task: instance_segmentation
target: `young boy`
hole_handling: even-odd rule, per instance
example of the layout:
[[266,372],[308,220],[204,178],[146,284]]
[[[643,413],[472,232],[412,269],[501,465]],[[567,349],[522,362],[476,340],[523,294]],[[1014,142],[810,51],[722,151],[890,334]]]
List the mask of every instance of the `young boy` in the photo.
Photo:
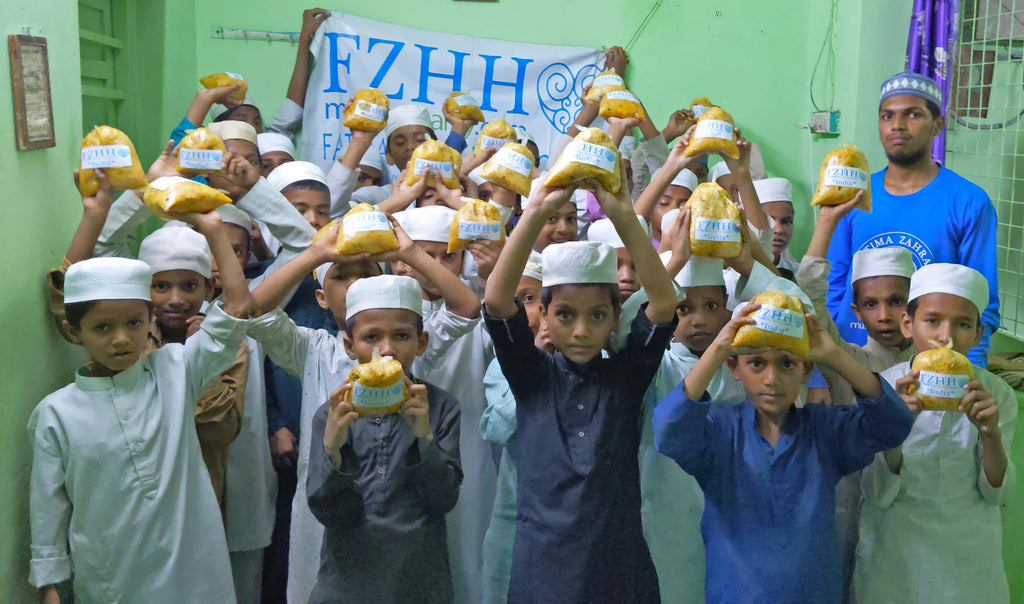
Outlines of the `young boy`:
[[754,187],[761,205],[766,215],[771,219],[772,241],[772,254],[775,264],[786,278],[792,279],[799,265],[793,259],[788,250],[788,246],[793,234],[794,218],[794,209],[792,201],[792,186],[789,180],[782,178],[766,178],[754,181]]
[[[614,249],[617,257],[617,269],[620,298],[623,303],[639,290],[640,284],[637,278],[635,265],[624,243],[615,230],[614,226],[609,219],[599,219],[591,224],[587,234],[587,240],[606,244]],[[646,231],[646,223],[643,218],[638,216],[641,225]]]
[[[888,385],[859,365],[818,328],[814,315],[806,315],[812,353],[805,360],[784,349],[736,350],[731,343],[738,329],[755,321],[740,315],[729,322],[682,382],[654,411],[655,446],[697,479],[706,497],[702,529],[706,553],[706,599],[710,602],[841,602],[842,569],[835,534],[835,485],[842,476],[868,465],[874,454],[901,442],[912,426],[913,414]],[[858,395],[858,404],[839,408],[810,403],[799,409],[794,403],[812,371],[812,360],[830,364],[853,385]],[[708,385],[724,362],[746,391],[748,400],[737,406],[715,405],[707,393]]]
[[[202,388],[231,364],[244,337],[246,323],[231,317],[248,313],[249,299],[240,267],[225,269],[225,301],[212,306],[197,335],[183,345],[169,344],[144,356],[150,332],[152,271],[141,261],[116,258],[99,258],[81,261],[69,267],[64,284],[67,330],[86,350],[93,362],[77,370],[75,383],[47,397],[35,408],[27,426],[34,446],[31,492],[32,562],[30,580],[51,601],[56,601],[55,584],[72,578],[76,601],[227,602],[235,598],[223,527],[216,500],[200,456],[192,411]],[[216,213],[187,217],[205,234],[218,257],[231,253]]]
[[345,349],[359,362],[369,362],[375,350],[400,362],[406,368],[408,397],[395,414],[360,419],[352,403],[341,400],[354,386],[347,379],[317,411],[313,419],[309,475],[307,491],[310,510],[325,527],[320,569],[311,602],[448,602],[452,600],[452,581],[448,563],[445,514],[455,506],[462,477],[459,462],[459,404],[448,392],[413,377],[411,369],[417,356],[426,350],[429,336],[423,331],[420,286],[410,277],[384,275],[355,281],[346,294]]
[[603,244],[579,241],[547,247],[543,253],[542,320],[558,353],[552,355],[537,348],[524,311],[514,296],[534,241],[548,217],[565,204],[569,192],[540,186],[534,191],[487,284],[485,295],[487,325],[503,372],[516,399],[517,435],[511,451],[518,473],[516,537],[512,557],[509,602],[658,602],[658,579],[642,536],[637,458],[641,396],[654,375],[675,325],[675,294],[670,279],[634,213],[626,187],[614,196],[599,188],[595,194],[629,250],[651,301],[635,320],[625,350],[608,359],[599,358],[615,326],[620,308],[615,252]]
[[277,167],[288,162],[295,161],[296,153],[292,139],[288,136],[274,132],[265,132],[257,135],[257,142],[261,165],[261,175],[267,177]]
[[[877,456],[863,474],[864,503],[861,507],[860,533],[854,577],[854,596],[859,602],[979,602],[1008,603],[1010,599],[1003,562],[1001,509],[1016,474],[1009,457],[1018,409],[1014,393],[1007,384],[981,366],[973,365],[974,379],[965,382],[959,412],[923,411],[916,393],[920,374],[903,362],[882,373],[918,416],[904,444]],[[966,266],[940,263],[923,266],[911,278],[909,302],[900,322],[903,334],[912,340],[916,354],[951,343],[954,350],[965,355],[980,341],[984,327],[980,320],[989,302],[989,285],[982,274]]]

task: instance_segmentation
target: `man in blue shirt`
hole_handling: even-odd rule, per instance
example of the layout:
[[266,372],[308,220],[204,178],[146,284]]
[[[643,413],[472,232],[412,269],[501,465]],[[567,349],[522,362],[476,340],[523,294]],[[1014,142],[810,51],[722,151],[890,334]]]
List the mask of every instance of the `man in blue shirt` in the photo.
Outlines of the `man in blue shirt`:
[[971,361],[986,366],[989,337],[999,326],[999,312],[996,252],[996,211],[984,190],[932,160],[931,151],[934,137],[940,134],[946,125],[940,111],[941,95],[938,85],[928,77],[911,72],[902,72],[891,77],[882,86],[878,120],[879,137],[888,158],[888,166],[871,176],[872,213],[853,211],[840,222],[833,237],[828,254],[832,267],[829,277],[828,307],[843,338],[860,346],[866,341],[866,332],[852,310],[852,289],[849,282],[852,257],[858,250],[901,245],[911,251],[917,268],[930,263],[957,263],[976,269],[987,278],[990,288],[990,302],[982,316],[985,331],[979,346],[971,351]]

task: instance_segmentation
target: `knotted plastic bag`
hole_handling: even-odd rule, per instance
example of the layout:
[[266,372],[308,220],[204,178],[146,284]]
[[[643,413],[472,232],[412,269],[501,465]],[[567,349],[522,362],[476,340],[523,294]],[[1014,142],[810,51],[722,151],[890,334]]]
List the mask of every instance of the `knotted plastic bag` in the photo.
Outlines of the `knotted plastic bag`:
[[952,339],[945,347],[934,341],[929,342],[937,347],[914,355],[911,365],[911,371],[920,371],[917,384],[910,386],[909,391],[918,396],[924,410],[959,412],[958,405],[965,394],[964,385],[974,378],[973,366],[966,356],[952,349]]
[[511,190],[526,198],[529,194],[532,180],[531,178],[535,160],[533,153],[524,145],[516,142],[507,142],[481,167],[480,176],[486,180],[500,187]]
[[371,360],[354,367],[348,376],[353,388],[345,392],[343,401],[352,403],[360,417],[387,415],[396,412],[408,397],[404,379],[405,375],[401,363],[390,356],[381,356],[378,347],[374,347]]
[[222,168],[223,156],[226,150],[223,140],[217,135],[204,128],[200,127],[188,134],[182,139],[178,149],[178,156],[179,164],[175,171],[185,176],[192,176],[202,173],[219,172]]
[[[738,329],[732,343],[734,347],[755,348],[768,347],[786,350],[800,357],[807,357],[810,349],[809,338],[805,321],[805,307],[799,299],[781,291],[766,291],[757,295],[744,307],[738,310],[738,314],[755,319],[755,325],[745,325]],[[752,312],[745,310],[759,303],[761,307]]]
[[343,125],[353,130],[376,132],[384,129],[387,123],[389,108],[389,100],[381,91],[375,88],[367,88],[359,91],[352,97],[351,101],[346,107],[344,112]]
[[463,250],[469,242],[479,240],[486,240],[502,242],[505,238],[505,232],[498,209],[493,205],[478,199],[462,198],[466,203],[458,210],[453,218],[449,233],[448,253]]
[[548,175],[546,185],[556,187],[573,187],[593,191],[599,186],[611,193],[617,193],[621,185],[618,164],[618,153],[609,135],[600,129],[592,127],[582,131],[569,143],[556,160]]
[[211,74],[199,79],[199,83],[208,89],[238,84],[240,87],[225,98],[238,104],[245,102],[247,92],[247,82],[242,76],[236,73],[228,72],[220,72]]
[[408,164],[405,183],[410,186],[422,179],[426,170],[435,170],[439,172],[445,186],[450,189],[460,189],[459,172],[461,165],[461,155],[443,142],[432,140],[427,140],[419,145],[414,151]]
[[721,154],[735,159],[739,159],[739,151],[736,142],[737,138],[732,116],[717,106],[713,106],[703,112],[696,122],[696,127],[683,156],[690,157],[705,154]]
[[824,158],[819,173],[819,181],[810,205],[823,205],[827,206],[843,204],[853,199],[860,190],[864,192],[861,199],[855,207],[871,213],[870,184],[870,173],[866,156],[853,144],[848,142],[838,149],[830,152]]
[[715,182],[699,184],[685,204],[691,208],[690,235],[690,246],[692,255],[715,258],[731,258],[739,255],[742,249],[742,238],[740,228],[740,210],[722,187]]
[[506,142],[517,142],[519,135],[515,128],[502,119],[498,119],[488,123],[482,128],[475,147],[473,154],[478,155],[482,154],[490,150],[499,150]]
[[612,117],[625,119],[632,118],[644,120],[646,116],[643,106],[637,96],[624,87],[617,87],[607,91],[601,101],[599,111],[599,115],[603,118],[607,119]]
[[220,206],[231,203],[231,198],[217,190],[204,184],[175,176],[168,176],[159,178],[150,183],[144,193],[143,202],[156,216],[170,220],[176,218],[167,213],[204,213],[214,210]]
[[447,98],[444,103],[444,110],[459,119],[471,119],[480,122],[486,121],[481,109],[479,103],[474,97],[459,91],[453,91]]
[[83,195],[92,196],[99,190],[99,181],[93,170],[98,168],[103,170],[114,189],[123,191],[144,188],[147,184],[144,171],[131,141],[125,133],[115,128],[103,125],[97,127],[84,137],[81,146],[81,160],[79,174],[79,188]]
[[375,254],[397,249],[399,245],[398,239],[386,214],[377,210],[374,206],[367,203],[360,203],[351,208],[342,218],[336,248],[336,252],[340,254],[358,254],[362,253]]

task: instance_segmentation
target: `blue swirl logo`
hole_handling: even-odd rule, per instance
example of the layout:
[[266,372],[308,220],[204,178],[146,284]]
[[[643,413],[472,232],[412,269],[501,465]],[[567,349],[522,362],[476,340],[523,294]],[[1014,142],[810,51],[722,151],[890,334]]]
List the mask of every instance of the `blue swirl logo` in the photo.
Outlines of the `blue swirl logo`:
[[600,70],[596,64],[587,64],[574,73],[566,63],[559,62],[548,65],[539,75],[537,81],[537,97],[543,114],[552,126],[562,134],[566,133],[582,106],[582,91]]

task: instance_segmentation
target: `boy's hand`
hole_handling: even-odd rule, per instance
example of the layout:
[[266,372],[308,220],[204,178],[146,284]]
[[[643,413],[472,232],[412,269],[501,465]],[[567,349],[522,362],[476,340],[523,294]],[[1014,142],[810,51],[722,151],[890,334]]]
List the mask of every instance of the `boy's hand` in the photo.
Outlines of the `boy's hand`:
[[433,187],[442,205],[450,208],[456,210],[460,209],[466,203],[462,200],[463,194],[462,188],[450,189],[444,184],[441,174],[435,170],[430,171],[434,176],[433,183]]
[[477,264],[479,277],[484,281],[488,279],[493,270],[502,249],[502,243],[497,241],[485,240],[470,241],[465,248],[471,253]]
[[668,122],[662,132],[665,141],[669,143],[673,140],[686,133],[695,123],[695,118],[693,112],[688,109],[681,109],[672,113]]
[[733,269],[741,275],[749,277],[755,261],[755,246],[761,245],[753,234],[745,219],[744,209],[740,209],[740,229],[742,245],[740,253],[735,257],[724,259],[726,265]]
[[429,404],[427,398],[426,386],[422,384],[414,384],[405,376],[406,387],[409,397],[403,403],[399,409],[399,413],[407,423],[416,438],[427,443],[433,441],[433,434],[429,422]]
[[232,85],[210,88],[206,88],[199,90],[196,94],[197,97],[202,97],[210,103],[218,103],[228,107],[232,107],[240,104],[228,97],[241,87],[239,84],[230,84]]
[[369,260],[381,262],[391,262],[395,260],[406,262],[411,255],[420,249],[407,233],[404,230],[398,220],[389,214],[388,219],[399,243],[399,247],[397,249],[384,252],[370,256]]
[[635,216],[629,190],[625,164],[620,153],[617,163],[620,179],[620,188],[616,193],[612,194],[600,186],[596,187],[594,193],[598,201],[600,207],[608,217],[610,219],[623,216],[624,215]]
[[852,200],[838,205],[828,206],[825,205],[819,206],[817,222],[818,224],[830,226],[834,229],[837,224],[859,203],[863,195],[863,191],[859,191]]
[[570,200],[573,190],[566,187],[550,187],[544,183],[544,176],[542,175],[541,180],[541,184],[534,190],[524,206],[524,210],[529,209],[535,211],[546,218],[552,215]]
[[666,161],[663,169],[667,169],[677,174],[690,165],[697,157],[685,157],[685,152],[692,136],[692,128],[685,131],[684,136],[676,141],[669,153],[668,159]]
[[221,217],[214,209],[210,211],[203,213],[190,212],[186,213],[180,213],[171,211],[165,212],[172,218],[188,224],[196,228],[197,231],[205,235],[218,228],[223,224]]
[[161,153],[150,167],[146,174],[147,181],[151,183],[156,179],[167,176],[180,176],[176,169],[178,165],[176,147],[173,140],[169,140]]
[[733,128],[737,137],[736,144],[739,151],[739,160],[735,159],[725,154],[719,154],[725,162],[731,173],[737,173],[744,170],[749,171],[750,161],[752,146],[750,142],[743,138],[739,128]]
[[396,207],[400,206],[400,208],[393,211],[401,211],[408,207],[426,191],[427,187],[427,178],[422,178],[410,186],[405,184],[407,173],[407,169],[402,171],[392,185],[392,198],[396,203]]
[[330,394],[330,410],[325,427],[323,446],[325,452],[335,468],[340,467],[341,457],[341,449],[347,441],[351,424],[359,417],[352,403],[343,400],[348,392],[352,390],[353,384],[347,378],[344,383]]
[[632,117],[628,118],[623,118],[610,116],[606,119],[609,124],[609,134],[613,141],[620,141],[626,135],[632,132],[632,130],[640,125],[641,120]]
[[624,78],[626,66],[629,62],[628,56],[623,48],[619,46],[614,46],[605,51],[605,69],[615,71],[615,73]]
[[[708,352],[713,350],[719,359],[719,363],[732,356],[757,353],[764,348],[738,348],[733,346],[733,341],[739,329],[747,325],[753,325],[757,322],[751,317],[745,314],[732,318],[720,331],[715,339],[709,347]],[[745,313],[751,314],[761,307],[760,303],[746,306]]]
[[448,122],[452,130],[456,132],[463,137],[479,122],[471,118],[460,118],[451,113],[446,106],[442,106],[442,111],[445,118]]
[[330,11],[320,8],[312,8],[303,11],[302,24],[300,32],[300,43],[310,43],[320,25],[330,16]]
[[663,229],[661,244],[662,248],[670,250],[674,260],[678,261],[681,267],[691,258],[690,241],[691,206],[684,205],[667,231]]
[[837,346],[835,341],[822,329],[816,316],[810,313],[804,314],[810,348],[809,353],[806,359],[815,362],[826,362],[837,352]]
[[202,323],[206,316],[203,314],[197,314],[186,319],[187,328],[186,335],[186,339],[196,334],[200,329]]
[[227,151],[222,161],[225,167],[218,175],[218,184],[224,183],[223,188],[228,191],[228,196],[235,200],[242,199],[258,181],[261,175],[259,165],[254,165],[244,158]]
[[295,446],[297,441],[293,433],[287,427],[283,427],[269,437],[272,460],[275,469],[286,469],[294,466],[297,462],[298,452]]
[[986,391],[980,380],[974,379],[964,385],[966,393],[958,406],[959,410],[965,413],[970,421],[974,424],[982,435],[986,437],[999,436],[999,410],[996,400],[990,393]]
[[919,415],[923,409],[923,405],[916,394],[920,372],[915,370],[909,373],[895,382],[894,387],[895,392],[901,397],[915,416]]
[[[105,173],[102,169],[97,168],[93,171],[99,183],[99,188],[94,195],[90,196],[82,195],[83,208],[85,213],[98,212],[107,213],[115,200],[114,189]],[[79,171],[75,169],[73,176],[76,187],[80,189]]]
[[484,150],[479,154],[473,153],[468,157],[464,158],[460,170],[462,177],[468,178],[469,173],[482,165],[494,155],[498,151],[495,149],[487,149],[489,150]]

